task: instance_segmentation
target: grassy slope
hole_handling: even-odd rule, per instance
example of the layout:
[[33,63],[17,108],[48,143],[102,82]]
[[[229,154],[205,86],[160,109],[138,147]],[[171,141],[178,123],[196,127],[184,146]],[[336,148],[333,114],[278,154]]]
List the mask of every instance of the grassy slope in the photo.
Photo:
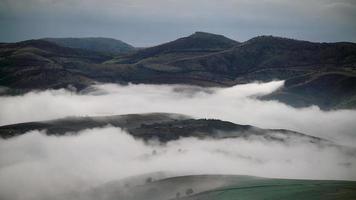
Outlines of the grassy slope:
[[191,74],[195,74],[199,77],[199,72],[209,72],[215,75],[215,78],[221,77],[221,81],[230,80],[234,83],[247,83],[253,81],[269,81],[277,79],[287,80],[285,88],[269,97],[294,106],[299,106],[319,105],[322,109],[341,108],[354,108],[356,92],[355,86],[356,66],[356,45],[352,43],[316,43],[266,36],[252,39],[230,50],[195,58],[183,59],[169,63],[170,65],[184,69],[187,77]]
[[126,53],[132,51],[134,51],[135,48],[132,46],[119,40],[109,38],[93,37],[90,37],[86,38],[47,38],[41,39],[47,41],[52,42],[60,46],[72,48],[88,50],[92,51],[103,52],[112,54],[116,54]]
[[322,73],[314,73],[294,78],[288,79],[282,89],[275,92],[263,98],[266,99],[275,99],[297,107],[301,107],[305,106],[316,105],[324,109],[337,108],[355,108],[356,104],[356,74],[339,72],[328,72]]
[[252,200],[274,200],[278,199],[291,200],[298,200],[302,199],[307,200],[317,200],[321,199],[326,200],[330,199],[334,200],[337,199],[350,200],[356,198],[356,182],[342,181],[328,181],[306,180],[269,179],[258,179],[247,183],[241,183],[200,193],[190,197],[184,198],[185,200],[192,199],[217,200],[245,199]]
[[176,40],[156,46],[148,48],[143,49],[128,55],[121,57],[114,62],[118,63],[133,64],[140,62],[141,63],[151,63],[153,59],[155,63],[164,63],[171,62],[178,59],[187,58],[208,54],[212,52],[217,52],[231,48],[239,43],[235,41],[220,35],[213,34],[201,32],[197,32],[187,37],[180,38]]
[[[59,46],[49,42],[41,40],[30,40],[22,42],[10,44],[0,44],[0,85],[18,89],[42,89],[66,87],[71,84],[76,86],[79,88],[83,88],[95,82],[97,78],[93,72],[98,64],[111,57],[102,54],[89,51],[68,48]],[[94,75],[89,78],[88,74]]]
[[[300,200],[300,199],[307,200],[341,199],[350,200],[356,198],[356,182],[350,181],[309,180],[283,179],[273,179],[249,176],[229,175],[192,175],[190,176],[183,176],[168,178],[151,182],[145,182],[145,178],[141,180],[141,184],[122,188],[122,184],[116,183],[107,184],[97,188],[93,191],[89,192],[90,196],[95,194],[98,199],[104,199],[108,200],[115,199],[140,200],[169,200],[173,199],[190,200],[230,200],[234,199],[241,200],[275,200],[280,199],[287,200],[291,199]],[[192,194],[185,194],[188,189],[194,190]],[[179,192],[179,198],[176,197]]]

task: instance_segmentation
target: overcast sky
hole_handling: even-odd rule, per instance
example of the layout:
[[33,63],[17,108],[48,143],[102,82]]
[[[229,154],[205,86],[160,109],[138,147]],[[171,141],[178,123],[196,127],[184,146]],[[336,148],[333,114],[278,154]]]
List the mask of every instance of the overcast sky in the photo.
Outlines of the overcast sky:
[[258,35],[274,35],[314,41],[356,41],[356,0],[350,0],[250,0],[84,0],[0,0],[0,42],[10,42],[35,38],[48,37],[74,37],[97,36],[117,38],[136,46],[149,46],[154,45],[188,35],[196,31],[203,31],[221,34],[240,41],[244,41]]

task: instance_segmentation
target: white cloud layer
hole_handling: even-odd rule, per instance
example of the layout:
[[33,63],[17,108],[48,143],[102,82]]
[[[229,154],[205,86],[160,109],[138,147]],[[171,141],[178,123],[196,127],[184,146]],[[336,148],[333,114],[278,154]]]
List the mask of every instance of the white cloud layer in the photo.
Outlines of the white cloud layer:
[[283,85],[283,81],[278,81],[261,84],[255,83],[235,86],[230,88],[219,88],[203,89],[198,87],[175,85],[133,85],[123,86],[111,84],[95,86],[97,90],[84,94],[78,95],[65,90],[51,90],[40,92],[31,92],[22,96],[0,97],[0,125],[52,119],[70,116],[88,116],[156,112],[165,112],[186,114],[198,118],[214,118],[229,121],[240,124],[247,124],[267,128],[283,128],[329,139],[345,145],[355,146],[356,134],[356,111],[351,110],[323,111],[316,107],[297,109],[275,101],[260,101],[254,97],[272,92]]
[[[260,138],[240,139],[225,139],[221,140],[188,138],[170,142],[165,145],[147,144],[134,138],[119,128],[105,127],[80,131],[78,136],[48,136],[36,130],[17,137],[5,140],[0,139],[0,199],[36,200],[43,199],[78,199],[81,193],[95,187],[131,176],[160,171],[167,171],[176,174],[237,174],[272,177],[307,179],[337,179],[356,180],[356,161],[355,154],[330,146],[322,148],[310,143],[296,142],[281,143],[264,140]],[[54,119],[69,116],[90,116],[153,112],[171,112],[184,114],[199,118],[216,118],[242,124],[248,124],[266,128],[285,128],[333,140],[341,144],[355,146],[356,112],[351,110],[343,110],[326,112],[314,107],[296,109],[275,101],[261,101],[255,98],[272,92],[283,86],[283,80],[266,83],[254,83],[226,88],[204,88],[181,85],[132,85],[124,86],[112,84],[98,85],[81,94],[77,94],[63,89],[32,92],[19,96],[0,97],[0,125],[23,122]]]
[[62,199],[79,198],[76,194],[112,181],[135,175],[160,171],[168,171],[180,174],[240,174],[270,177],[318,179],[339,179],[356,180],[356,161],[354,155],[347,155],[334,147],[319,148],[311,144],[292,143],[286,144],[261,140],[230,139],[216,140],[200,140],[192,138],[186,138],[171,142],[163,146],[145,143],[132,137],[120,129],[111,127],[83,130],[76,136],[46,136],[38,131],[34,131],[10,140],[0,140],[0,199],[24,199],[28,200],[51,199]]

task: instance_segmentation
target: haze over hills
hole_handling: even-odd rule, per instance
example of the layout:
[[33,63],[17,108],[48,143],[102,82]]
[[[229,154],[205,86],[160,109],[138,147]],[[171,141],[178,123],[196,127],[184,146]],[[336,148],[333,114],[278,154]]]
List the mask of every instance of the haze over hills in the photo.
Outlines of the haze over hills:
[[[257,81],[286,80],[286,86],[265,99],[275,99],[297,107],[317,105],[323,109],[346,108],[355,108],[356,104],[356,43],[316,43],[270,36],[262,36],[240,43],[220,35],[201,32],[197,32],[192,35],[150,48],[140,49],[125,55],[109,55],[105,52],[110,51],[110,46],[100,52],[90,52],[85,50],[68,48],[78,45],[71,40],[66,40],[66,44],[55,42],[58,44],[36,40],[0,45],[1,66],[0,73],[0,85],[11,89],[6,93],[15,93],[31,89],[41,89],[67,87],[69,85],[73,86],[80,90],[96,82],[125,84],[129,82],[138,83],[169,84],[189,84],[205,86],[231,86],[236,84]],[[87,39],[80,40],[80,46],[86,46]]]
[[[39,188],[48,197],[54,196],[66,199],[112,200],[117,199],[135,200],[204,199],[232,199],[245,197],[249,199],[317,199],[354,199],[356,187],[355,181],[329,180],[308,180],[304,178],[272,178],[214,173],[214,169],[234,169],[237,173],[246,167],[254,169],[259,166],[260,173],[271,172],[271,169],[281,170],[288,174],[300,173],[300,167],[303,174],[310,170],[314,175],[317,167],[323,173],[341,173],[330,170],[330,166],[320,165],[329,159],[336,169],[352,172],[355,149],[338,145],[327,140],[292,131],[279,129],[265,129],[218,120],[206,119],[194,119],[184,115],[168,113],[150,113],[95,117],[71,117],[55,120],[15,124],[0,127],[0,135],[3,139],[3,148],[10,151],[5,153],[15,157],[4,157],[5,169],[20,176],[39,168],[40,177],[45,176],[44,185],[58,186],[49,190],[42,185],[37,186],[38,174],[23,181],[27,189],[29,183],[35,184],[30,189],[35,190]],[[94,181],[95,185],[89,185],[93,180],[87,178],[87,173],[99,166],[100,177],[110,176],[109,181]],[[64,173],[64,181],[78,181],[81,185],[71,184],[69,188],[61,186],[62,177],[52,171]],[[205,161],[197,173],[181,170],[195,168],[199,160]],[[13,197],[18,188],[2,192],[1,197]],[[153,166],[164,169],[179,169],[176,171],[151,171]],[[124,136],[119,130],[111,127],[120,127],[131,136]],[[133,174],[125,166],[142,173],[131,176],[126,174]],[[318,157],[303,155],[307,152],[313,155],[317,152]],[[7,183],[11,187],[19,178]],[[34,197],[41,197],[42,193],[36,192]],[[213,143],[220,143],[221,147],[215,147]],[[125,178],[114,178],[119,174]],[[117,130],[109,134],[107,130]],[[209,171],[209,167],[202,166],[212,166],[213,170]],[[29,195],[28,189],[23,194]],[[286,150],[286,156],[278,157],[284,154]],[[16,149],[11,151],[14,144]],[[70,170],[66,171],[67,164]],[[80,180],[84,173],[85,178]]]
[[[25,197],[19,199],[53,199],[104,199],[151,200],[186,199],[232,199],[245,197],[249,199],[270,199],[296,197],[306,199],[330,198],[353,199],[355,195],[355,181],[329,181],[332,180],[355,180],[355,158],[356,152],[354,146],[349,147],[339,139],[347,135],[347,128],[353,132],[355,111],[338,111],[326,112],[311,108],[305,109],[295,109],[276,102],[265,102],[257,100],[255,96],[262,93],[261,89],[272,90],[265,85],[272,83],[258,84],[254,83],[227,88],[205,88],[193,86],[137,85],[119,86],[115,84],[99,85],[78,93],[56,90],[38,92],[34,91],[27,94],[1,98],[2,111],[0,117],[3,124],[13,124],[0,127],[0,197],[6,199],[13,199],[18,195]],[[193,118],[185,115],[164,113],[146,113],[148,109],[160,111],[165,107],[174,107],[178,112],[188,114],[188,110],[202,113],[200,118],[192,114]],[[289,131],[295,129],[285,124],[295,124],[302,127],[309,123],[313,125],[299,132]],[[212,114],[223,113],[215,119],[205,119],[204,111]],[[267,104],[267,108],[271,114],[266,115],[264,109],[258,104]],[[329,138],[327,134],[335,131],[338,138]],[[106,86],[112,90],[93,90],[100,86]],[[253,120],[248,123],[239,121],[252,116]],[[269,118],[275,118],[277,124],[268,124]],[[134,113],[133,106],[138,114],[116,115],[120,113]],[[10,123],[5,122],[6,118],[15,120]],[[238,99],[244,92],[247,98]],[[277,105],[287,108],[283,110],[276,108]],[[258,125],[257,121],[263,121],[268,123]],[[214,101],[207,105],[206,98]],[[23,115],[28,115],[27,121],[22,119]],[[227,118],[232,113],[242,113]],[[250,176],[273,177],[269,179]],[[110,92],[120,94],[106,96]],[[206,105],[200,110],[199,105]],[[53,94],[55,98],[47,98]],[[354,141],[350,134],[350,142]],[[228,102],[238,102],[231,105]],[[48,102],[54,103],[53,107]]]

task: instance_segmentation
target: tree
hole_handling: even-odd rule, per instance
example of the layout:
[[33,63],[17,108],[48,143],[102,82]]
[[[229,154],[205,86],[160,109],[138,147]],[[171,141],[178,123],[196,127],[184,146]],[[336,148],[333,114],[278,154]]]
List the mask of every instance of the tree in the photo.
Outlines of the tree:
[[187,196],[193,194],[194,192],[192,188],[190,188],[186,190],[185,193]]
[[177,192],[176,195],[176,199],[179,199],[180,197],[180,192]]
[[146,183],[150,183],[154,180],[153,179],[152,177],[149,177],[146,179]]

